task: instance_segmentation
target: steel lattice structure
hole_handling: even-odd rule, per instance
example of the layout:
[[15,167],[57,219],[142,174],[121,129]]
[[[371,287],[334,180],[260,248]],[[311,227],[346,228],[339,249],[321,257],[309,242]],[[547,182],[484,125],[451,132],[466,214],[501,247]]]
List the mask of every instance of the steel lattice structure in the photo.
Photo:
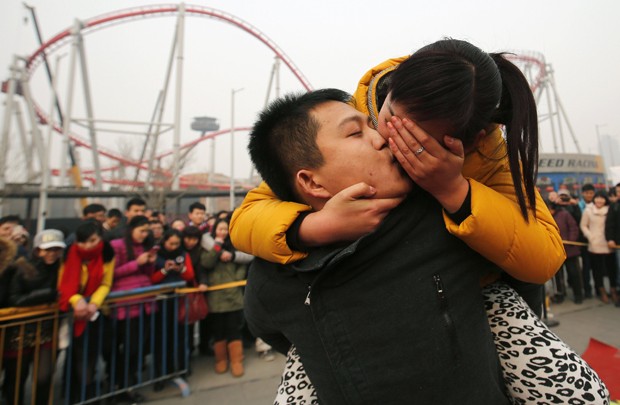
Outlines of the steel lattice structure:
[[551,132],[553,144],[553,153],[561,152],[566,154],[567,150],[565,139],[565,132],[567,131],[571,138],[574,148],[577,153],[581,153],[581,149],[563,106],[555,85],[552,66],[545,61],[544,55],[534,52],[523,51],[512,54],[506,56],[521,69],[530,84],[538,109],[539,123],[541,127],[548,124]]
[[[46,58],[52,55],[59,49],[71,44],[78,49],[78,56],[72,55],[72,59],[84,57],[80,50],[82,36],[117,25],[157,17],[177,17],[177,27],[175,41],[171,55],[171,60],[175,53],[182,56],[183,38],[183,21],[186,16],[209,18],[231,25],[252,36],[265,46],[275,55],[276,63],[283,62],[301,85],[307,90],[312,90],[311,84],[301,71],[278,45],[263,32],[251,24],[231,14],[212,8],[194,5],[183,4],[144,6],[121,10],[98,16],[82,21],[76,21],[75,25],[58,33],[46,41],[27,58],[21,73],[17,66],[13,66],[14,75],[10,79],[7,93],[14,92],[19,88],[19,84],[24,85],[37,69],[44,63]],[[151,173],[157,172],[159,177],[172,178],[174,173],[154,168],[149,162],[172,155],[177,160],[182,152],[190,149],[200,143],[236,131],[249,131],[248,127],[230,128],[210,133],[183,144],[176,144],[171,150],[157,151],[149,157],[141,160],[131,160],[112,150],[97,145],[96,136],[92,127],[90,140],[70,128],[71,123],[70,108],[63,126],[53,120],[54,111],[46,111],[35,98],[30,95],[25,101],[32,110],[39,124],[51,123],[55,133],[63,134],[76,146],[84,147],[92,150],[95,167],[82,172],[82,179],[89,181],[100,188],[102,183],[138,187],[145,187],[145,181],[102,177],[107,173],[117,170],[121,166],[128,166]],[[227,189],[228,185],[218,184],[193,183],[179,175],[181,188],[190,187],[207,189],[215,187]],[[106,167],[99,167],[99,156],[112,160],[117,164]],[[53,175],[60,175],[61,170],[48,170]],[[2,185],[4,185],[4,166],[0,165],[2,170]],[[7,109],[11,108],[12,98],[7,104]],[[86,100],[88,104],[90,95],[86,93]],[[72,61],[72,68],[78,62]],[[81,66],[85,71],[85,62]],[[5,111],[5,122],[8,115]],[[89,83],[85,79],[85,87]],[[31,123],[35,128],[37,123]]]

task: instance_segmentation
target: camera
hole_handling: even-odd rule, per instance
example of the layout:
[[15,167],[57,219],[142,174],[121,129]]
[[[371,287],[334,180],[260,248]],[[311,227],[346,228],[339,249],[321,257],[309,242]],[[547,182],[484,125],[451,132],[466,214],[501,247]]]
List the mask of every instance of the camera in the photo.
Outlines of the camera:
[[565,202],[569,202],[571,198],[570,196],[565,194],[561,194],[559,197],[561,201]]

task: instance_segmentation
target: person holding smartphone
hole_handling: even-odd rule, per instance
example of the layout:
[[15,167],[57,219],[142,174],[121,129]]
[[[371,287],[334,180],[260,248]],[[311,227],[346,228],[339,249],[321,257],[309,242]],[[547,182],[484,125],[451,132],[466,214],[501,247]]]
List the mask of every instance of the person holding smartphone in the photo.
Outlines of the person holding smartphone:
[[[146,332],[140,333],[140,323],[132,319],[139,317],[143,309],[148,316],[153,310],[153,305],[136,305],[141,300],[127,300],[113,309],[108,320],[109,325],[106,329],[109,335],[107,340],[108,346],[108,368],[113,364],[116,369],[116,379],[110,384],[116,384],[118,389],[129,387],[135,384],[138,367],[138,348],[146,344],[146,337],[156,331],[149,331],[151,323],[145,323]],[[151,250],[153,246],[152,235],[149,229],[149,221],[147,217],[140,215],[131,218],[127,225],[124,237],[113,240],[111,244],[115,252],[116,262],[112,291],[123,291],[146,287],[152,285],[151,277],[155,270],[156,251]],[[135,402],[143,402],[142,395],[129,391],[122,394],[120,399]],[[112,347],[116,347],[116,357],[111,359]],[[129,367],[125,370],[127,356]]]

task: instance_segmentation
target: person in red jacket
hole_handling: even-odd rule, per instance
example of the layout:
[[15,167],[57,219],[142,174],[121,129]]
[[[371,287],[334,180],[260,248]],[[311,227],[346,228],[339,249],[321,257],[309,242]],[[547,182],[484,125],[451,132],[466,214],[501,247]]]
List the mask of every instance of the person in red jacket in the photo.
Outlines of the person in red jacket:
[[98,351],[92,349],[97,346],[101,321],[97,322],[100,307],[110,291],[113,281],[115,261],[115,253],[111,246],[102,239],[102,228],[99,222],[90,220],[81,224],[77,229],[75,243],[69,247],[61,274],[58,288],[60,295],[59,304],[62,311],[73,310],[73,339],[71,348],[72,373],[69,377],[73,381],[71,393],[71,404],[81,400],[82,387],[85,387],[85,395],[87,399],[95,395],[95,386],[94,377]]

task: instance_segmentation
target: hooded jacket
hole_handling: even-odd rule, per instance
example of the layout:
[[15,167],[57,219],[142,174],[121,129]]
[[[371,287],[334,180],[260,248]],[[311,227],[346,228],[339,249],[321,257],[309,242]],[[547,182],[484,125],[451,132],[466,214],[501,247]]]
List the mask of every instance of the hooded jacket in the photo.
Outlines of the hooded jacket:
[[[471,213],[462,223],[456,223],[443,211],[444,223],[449,232],[465,242],[470,247],[511,275],[521,281],[540,284],[550,279],[561,266],[566,256],[559,230],[552,216],[538,192],[536,192],[536,209],[535,218],[530,212],[529,223],[524,221],[518,204],[508,163],[506,146],[500,127],[496,129],[481,140],[477,148],[466,155],[462,174],[470,182],[471,196]],[[285,264],[306,257],[306,252],[293,252],[287,244],[286,231],[302,212],[312,210],[308,205],[279,201],[264,181],[259,187],[249,192],[240,207],[235,211],[231,220],[230,235],[236,248],[253,254],[264,259]],[[354,104],[357,109],[371,115],[377,115],[377,82],[373,78],[382,76],[406,57],[386,61],[372,69],[363,76],[354,95]],[[491,281],[495,276],[485,281]]]

